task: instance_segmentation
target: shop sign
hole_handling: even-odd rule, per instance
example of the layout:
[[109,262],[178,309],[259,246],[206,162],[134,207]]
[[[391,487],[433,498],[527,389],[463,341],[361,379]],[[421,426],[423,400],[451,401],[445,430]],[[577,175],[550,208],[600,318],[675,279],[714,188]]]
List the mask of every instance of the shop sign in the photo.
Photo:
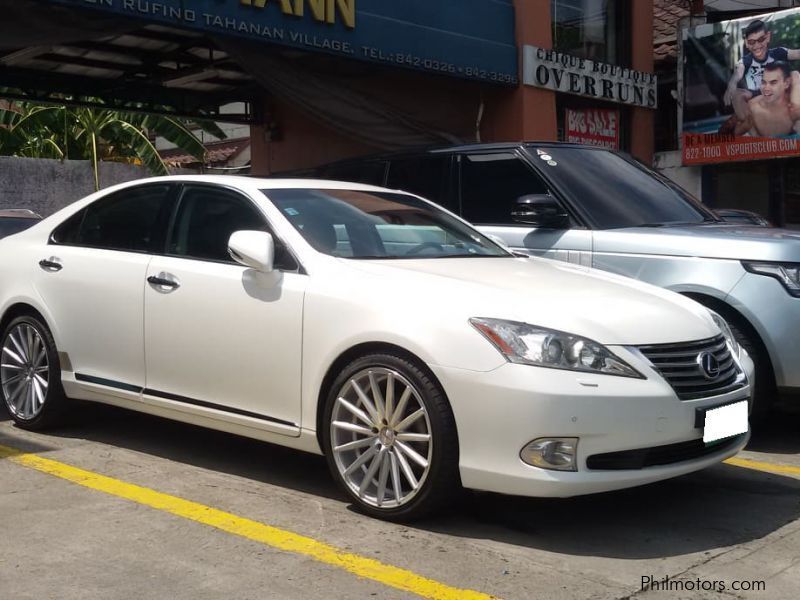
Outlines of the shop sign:
[[523,80],[526,85],[612,102],[637,106],[653,109],[657,109],[657,78],[654,74],[634,70],[629,68],[597,62],[526,44],[523,56]]
[[583,144],[618,150],[620,137],[619,132],[619,111],[610,109],[565,109],[565,138],[567,142]]
[[705,25],[683,30],[682,38],[684,58],[682,118],[680,129],[683,165],[692,165],[800,156],[800,57],[800,9],[791,9],[769,14]]
[[468,11],[453,3],[440,3],[427,0],[260,0],[113,0],[41,0],[53,4],[83,7],[115,13],[119,16],[195,30],[342,56],[348,58],[464,78],[513,85],[518,84],[513,5],[509,1],[472,0]]

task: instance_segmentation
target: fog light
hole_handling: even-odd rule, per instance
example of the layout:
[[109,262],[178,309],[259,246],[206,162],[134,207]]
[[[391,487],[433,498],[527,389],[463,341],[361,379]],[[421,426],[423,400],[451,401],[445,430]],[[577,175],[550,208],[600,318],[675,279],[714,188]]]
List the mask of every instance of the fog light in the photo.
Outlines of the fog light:
[[529,443],[521,450],[520,457],[526,464],[546,469],[566,471],[576,471],[576,454],[578,442],[578,438],[540,438]]

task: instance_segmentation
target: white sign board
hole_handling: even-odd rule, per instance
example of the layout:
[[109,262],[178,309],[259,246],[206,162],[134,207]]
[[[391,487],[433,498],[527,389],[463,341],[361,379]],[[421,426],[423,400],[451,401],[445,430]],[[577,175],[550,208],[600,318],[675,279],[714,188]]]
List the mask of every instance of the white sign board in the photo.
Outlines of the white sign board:
[[526,85],[545,88],[560,92],[583,96],[605,101],[657,109],[657,78],[654,74],[634,70],[629,68],[597,62],[526,44],[523,56],[523,81]]

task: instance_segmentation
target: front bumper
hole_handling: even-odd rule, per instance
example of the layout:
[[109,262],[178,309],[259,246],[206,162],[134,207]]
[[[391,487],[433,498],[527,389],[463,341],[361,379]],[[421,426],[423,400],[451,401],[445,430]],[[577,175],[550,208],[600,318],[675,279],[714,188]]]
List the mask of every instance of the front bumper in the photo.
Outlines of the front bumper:
[[[507,364],[491,372],[476,372],[443,367],[432,367],[448,395],[457,424],[460,448],[460,471],[463,485],[468,488],[523,496],[566,497],[632,487],[692,472],[714,464],[739,452],[749,440],[749,432],[710,454],[669,464],[626,470],[595,470],[587,468],[587,459],[595,455],[675,444],[703,438],[703,430],[695,426],[697,411],[749,398],[750,385],[725,394],[697,400],[680,401],[667,383],[652,370],[637,363],[622,349],[614,348],[616,352],[646,376],[645,380]],[[554,471],[531,466],[520,460],[519,451],[530,441],[544,437],[578,437],[577,472]],[[751,382],[754,364],[744,354],[740,364]]]

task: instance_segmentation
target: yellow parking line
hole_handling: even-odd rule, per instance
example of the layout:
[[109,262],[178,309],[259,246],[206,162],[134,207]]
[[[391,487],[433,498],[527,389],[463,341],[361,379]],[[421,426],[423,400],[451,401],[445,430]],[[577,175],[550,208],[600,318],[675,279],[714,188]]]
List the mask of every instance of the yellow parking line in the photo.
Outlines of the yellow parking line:
[[350,553],[311,538],[244,518],[197,503],[87,471],[45,458],[0,445],[0,459],[7,459],[15,463],[71,482],[79,485],[197,522],[281,550],[306,556],[323,563],[343,569],[360,577],[427,598],[449,600],[489,599],[494,597],[475,591],[455,588],[418,575],[408,570],[384,564],[376,560]]
[[761,471],[798,477],[800,477],[800,467],[784,465],[780,465],[747,459],[735,457],[726,460],[725,463],[745,468]]

